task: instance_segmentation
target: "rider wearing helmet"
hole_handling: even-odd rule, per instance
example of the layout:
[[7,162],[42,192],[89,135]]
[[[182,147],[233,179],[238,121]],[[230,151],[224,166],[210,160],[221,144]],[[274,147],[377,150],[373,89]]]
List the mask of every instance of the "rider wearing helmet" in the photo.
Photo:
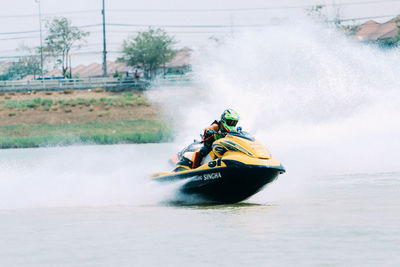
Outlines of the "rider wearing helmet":
[[200,164],[203,158],[211,151],[212,147],[212,143],[216,140],[222,138],[224,133],[234,131],[238,131],[236,126],[240,118],[237,112],[232,109],[227,109],[222,113],[220,121],[215,120],[209,127],[204,130],[203,138],[202,143],[205,145],[199,150],[201,151],[196,152],[194,156],[192,168],[197,168]]

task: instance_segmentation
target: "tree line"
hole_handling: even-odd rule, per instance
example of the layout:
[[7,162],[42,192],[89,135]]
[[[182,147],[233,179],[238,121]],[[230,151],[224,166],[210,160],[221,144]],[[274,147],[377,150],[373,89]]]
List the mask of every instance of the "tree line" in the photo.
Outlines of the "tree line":
[[[43,47],[22,47],[18,49],[26,54],[26,56],[20,57],[18,61],[12,62],[6,71],[0,76],[0,80],[17,80],[32,74],[35,78],[40,76],[42,71],[42,60],[46,66],[51,66],[55,68],[60,68],[64,78],[71,78],[71,72],[67,71],[71,69],[70,62],[71,50],[73,46],[79,48],[86,44],[86,40],[90,33],[82,30],[72,24],[70,19],[63,17],[56,17],[47,22],[45,27],[47,34],[45,38]],[[172,46],[177,43],[174,37],[170,36],[162,29],[158,29],[149,28],[147,31],[141,32],[124,40],[122,46],[122,56],[117,59],[118,62],[123,62],[130,66],[142,69],[146,78],[150,79],[155,76],[156,71],[162,67],[174,57],[177,51]],[[43,75],[47,72],[45,67]]]

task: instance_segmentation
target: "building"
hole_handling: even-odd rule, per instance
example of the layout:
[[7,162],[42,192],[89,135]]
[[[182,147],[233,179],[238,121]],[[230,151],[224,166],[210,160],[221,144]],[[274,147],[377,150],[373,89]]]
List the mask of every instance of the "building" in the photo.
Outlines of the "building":
[[364,23],[357,27],[355,31],[355,36],[358,40],[363,41],[378,41],[388,39],[394,37],[399,34],[400,19],[400,15],[384,23],[379,23],[373,20],[370,20]]

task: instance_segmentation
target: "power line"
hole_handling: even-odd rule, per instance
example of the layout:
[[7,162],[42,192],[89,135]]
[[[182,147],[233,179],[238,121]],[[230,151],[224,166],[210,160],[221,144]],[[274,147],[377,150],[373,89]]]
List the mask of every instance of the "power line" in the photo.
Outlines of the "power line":
[[[66,12],[48,13],[41,14],[44,16],[53,16],[69,14],[80,14],[89,13],[100,12],[100,10],[98,9],[93,9],[89,10],[82,10]],[[5,18],[22,18],[33,17],[37,17],[40,15],[31,13],[32,14],[24,14],[8,15],[4,15],[0,16],[0,19]]]
[[101,26],[104,24],[100,23],[97,23],[99,24],[91,24],[87,25],[77,26],[79,28],[89,28]]
[[[327,6],[325,7],[334,6],[346,6],[357,5],[380,4],[398,2],[400,2],[400,0],[383,0],[379,1],[375,0],[376,1],[361,1],[345,3],[320,4],[310,5],[279,6],[261,7],[247,8],[249,7],[241,8],[215,8],[187,9],[110,9],[109,12],[117,12],[140,13],[145,13],[154,12],[158,13],[167,12],[200,12],[237,12],[260,11],[270,10],[293,9],[301,9],[310,8],[318,5]],[[101,9],[88,9],[86,10],[81,10],[62,12],[51,13],[47,13],[41,14],[44,16],[52,16],[73,14],[77,14],[94,13],[101,12]],[[16,18],[37,17],[39,14],[17,14],[15,15],[1,15],[0,19],[5,18]]]
[[[85,52],[76,52],[72,54],[74,55],[100,55],[104,52],[100,51],[87,51]],[[11,56],[0,56],[0,59],[19,59],[21,58],[33,56],[31,55],[15,55]],[[108,53],[115,54],[120,54],[123,52],[119,51],[107,51]],[[38,54],[37,56],[39,56]]]
[[[27,30],[29,31],[12,32],[0,32],[0,35],[13,35],[28,33],[38,33],[41,31],[37,30]],[[79,28],[89,28],[101,26],[103,24],[91,24],[87,25],[77,26]]]
[[363,1],[344,3],[321,4],[309,5],[282,6],[261,7],[247,8],[249,7],[241,8],[217,8],[211,9],[213,8],[191,9],[110,9],[109,12],[119,12],[138,13],[142,13],[155,12],[159,13],[166,12],[226,12],[237,12],[260,11],[270,10],[289,9],[303,9],[313,7],[317,5],[328,6],[342,6],[374,4],[378,4],[396,2],[400,2],[400,0],[382,0],[378,1],[376,0],[374,1]]
[[[131,27],[146,28],[150,27],[165,28],[180,28],[185,29],[189,28],[198,29],[204,28],[205,29],[210,29],[214,28],[218,29],[231,29],[232,25],[225,24],[213,25],[174,25],[152,24],[137,24],[115,23],[106,23],[105,26],[120,27]],[[394,14],[390,15],[386,15],[365,17],[347,18],[340,19],[339,21],[352,21],[361,20],[382,18],[391,17],[396,17],[397,15]],[[169,31],[169,33],[177,34],[186,33],[190,34],[213,33],[225,33],[225,31]],[[29,33],[38,33],[40,30],[26,30],[28,31],[10,32],[0,32],[0,35],[15,35]],[[241,25],[233,25],[237,28],[241,28],[262,27],[269,26],[269,24],[243,24]],[[78,28],[83,29],[99,27],[104,24],[99,23],[97,24],[92,24],[77,26]],[[14,40],[28,38],[36,38],[36,36],[22,36],[20,37],[1,38],[0,40]],[[139,30],[135,30],[129,32],[113,30],[108,30],[107,33],[135,33],[141,32]],[[100,33],[104,32],[99,30],[97,31],[90,31],[90,33]],[[333,22],[337,20],[331,20],[327,22]]]
[[324,5],[325,6],[344,6],[355,5],[372,4],[390,3],[391,2],[400,2],[400,0],[383,0],[379,1],[373,1],[359,2],[341,3],[335,3]]
[[380,18],[395,17],[399,15],[383,15],[381,16],[375,16],[365,17],[351,18],[347,18],[335,20],[331,20],[327,22],[343,21],[354,21],[358,20],[375,19]]
[[28,39],[39,39],[39,36],[21,36],[23,37],[18,37],[4,38],[0,38],[0,41],[17,40]]
[[[152,24],[154,25],[144,24],[129,24],[109,23],[104,24],[107,26],[128,27],[144,27],[171,28],[229,28],[232,26],[230,25],[162,25]],[[33,33],[37,33],[40,31],[36,30],[30,30],[32,31],[10,32],[6,32],[0,33],[0,35],[10,35],[14,34]],[[262,24],[250,24],[248,25],[235,25],[235,27],[261,27],[266,26],[268,25]],[[77,27],[82,29],[85,28],[91,28],[96,27],[103,26],[103,24],[91,24],[87,25],[77,26]]]
[[156,13],[171,12],[200,12],[198,13],[205,12],[238,12],[261,11],[271,10],[292,9],[304,9],[313,7],[317,5],[326,6],[341,6],[358,5],[371,4],[393,2],[400,2],[399,0],[383,0],[381,1],[370,1],[343,3],[338,4],[334,3],[330,4],[301,5],[293,6],[276,6],[266,7],[244,8],[229,8],[213,9],[209,8],[205,9],[110,9],[109,12],[120,12],[137,13],[158,12]]
[[[208,34],[223,33],[227,33],[228,31],[229,30],[223,31],[225,30],[206,31],[188,31],[184,30],[186,31],[168,31],[169,34]],[[124,34],[128,35],[134,33],[138,33],[142,31],[137,30],[132,30],[128,31],[124,30],[117,31],[119,30],[107,30],[107,34],[114,34],[112,33],[120,34]],[[92,31],[89,33],[94,34],[99,34],[103,32],[99,30],[97,31]]]
[[[0,32],[0,35],[11,35],[15,34],[15,35],[27,33],[38,33],[41,31],[37,30],[30,30],[28,31],[12,32]],[[102,24],[91,24],[87,25],[77,26],[79,28],[91,28],[95,27],[102,26]]]
[[[148,27],[167,28],[230,28],[233,26],[231,25],[160,25],[152,24],[154,25],[144,24],[127,24],[109,23],[108,26],[112,26],[129,27]],[[246,25],[235,25],[235,27],[259,27],[268,26],[265,24],[250,24]]]
[[[111,23],[105,25],[109,26],[118,27],[153,27],[164,28],[201,29],[230,29],[233,25],[157,25],[135,24],[125,24]],[[227,31],[220,30],[212,31],[193,31],[183,30],[179,31],[168,31],[168,33],[173,34],[208,34],[227,33]],[[362,17],[354,18],[345,18],[337,20],[330,20],[327,22],[344,21],[351,21],[371,19],[391,17],[395,17],[397,15],[383,15],[381,16]],[[29,36],[22,36],[16,37],[0,38],[1,41],[13,40],[30,39],[36,39],[40,37],[33,35]],[[235,25],[235,28],[249,28],[254,27],[258,28],[268,26],[268,24],[250,24],[246,25]],[[16,35],[26,33],[37,33],[40,31],[23,31],[19,32],[4,32],[0,33],[0,35]],[[128,32],[124,31],[112,30],[108,30],[107,33],[124,33],[128,35],[133,33],[137,33],[142,32],[139,30],[132,30]],[[78,28],[89,28],[102,26],[102,24],[93,24],[89,25],[78,26]],[[88,31],[92,34],[104,33],[102,30],[96,30],[94,31]]]
[[0,35],[7,35],[18,34],[33,33],[37,33],[40,31],[38,30],[29,30],[29,31],[13,32],[0,32]]
[[256,11],[260,11],[278,9],[294,9],[307,8],[312,6],[307,6],[303,5],[305,6],[284,6],[270,7],[248,8],[235,8],[213,9],[110,9],[110,12],[136,13],[152,13],[150,12],[160,13],[167,12],[165,13],[174,12],[180,13],[181,12],[185,13],[190,12],[198,13],[207,12],[241,12]]
[[[228,31],[168,31],[169,34],[219,34],[228,33]],[[16,37],[0,38],[0,41],[18,40],[29,39],[39,39],[39,36],[33,35],[31,36],[22,36]],[[137,30],[128,32],[126,31],[116,31],[110,30],[106,32],[109,34],[117,33],[115,34],[124,34],[128,36],[132,34],[142,32]],[[102,31],[98,30],[100,31],[92,31],[89,33],[94,34],[102,34]],[[83,45],[86,46],[88,45]]]

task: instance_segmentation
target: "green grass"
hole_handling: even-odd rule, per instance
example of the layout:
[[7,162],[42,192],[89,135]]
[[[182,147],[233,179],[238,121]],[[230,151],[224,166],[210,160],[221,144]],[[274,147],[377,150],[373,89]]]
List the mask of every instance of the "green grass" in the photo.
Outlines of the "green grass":
[[31,100],[10,100],[0,101],[0,106],[7,109],[23,110],[27,110],[29,108],[36,108],[41,106],[48,107],[52,106],[53,105],[53,101],[54,100],[50,99],[35,98]]
[[37,125],[5,126],[0,127],[0,148],[23,148],[34,147],[61,146],[75,144],[110,144],[133,143],[156,143],[170,140],[172,135],[169,127],[162,122],[158,121],[148,121],[138,120],[136,121],[126,121],[102,123],[72,124],[49,125],[51,124]]
[[35,98],[31,100],[4,100],[0,101],[0,109],[8,109],[13,110],[24,111],[28,109],[34,109],[40,107],[44,107],[44,110],[51,111],[51,106],[58,105],[63,108],[66,106],[76,107],[74,106],[86,106],[101,105],[110,107],[113,106],[117,106],[122,107],[126,106],[143,105],[148,105],[148,102],[146,98],[132,93],[126,93],[121,95],[107,97],[103,97],[98,99],[94,98],[80,98],[54,101],[50,98]]

